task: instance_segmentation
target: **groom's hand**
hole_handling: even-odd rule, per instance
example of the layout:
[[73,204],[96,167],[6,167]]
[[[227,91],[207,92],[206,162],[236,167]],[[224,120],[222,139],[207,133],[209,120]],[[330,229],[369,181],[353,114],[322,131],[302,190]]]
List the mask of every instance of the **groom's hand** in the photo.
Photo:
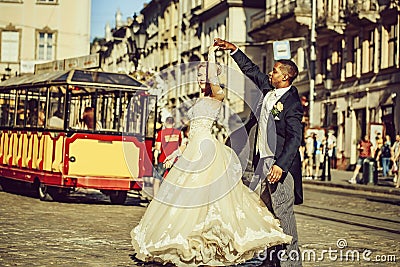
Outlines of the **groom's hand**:
[[275,165],[273,165],[270,170],[267,177],[269,182],[272,184],[277,182],[281,179],[283,172],[283,171],[279,166]]

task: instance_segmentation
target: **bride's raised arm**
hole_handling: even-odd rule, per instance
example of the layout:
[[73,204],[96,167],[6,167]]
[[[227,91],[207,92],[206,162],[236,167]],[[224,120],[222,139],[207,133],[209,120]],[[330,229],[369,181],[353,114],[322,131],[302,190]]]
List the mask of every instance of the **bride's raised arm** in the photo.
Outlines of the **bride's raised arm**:
[[212,97],[218,100],[222,101],[225,97],[224,90],[221,88],[218,76],[221,72],[221,68],[217,65],[215,56],[215,52],[220,47],[211,45],[209,48],[208,57],[208,80],[210,84],[212,92]]

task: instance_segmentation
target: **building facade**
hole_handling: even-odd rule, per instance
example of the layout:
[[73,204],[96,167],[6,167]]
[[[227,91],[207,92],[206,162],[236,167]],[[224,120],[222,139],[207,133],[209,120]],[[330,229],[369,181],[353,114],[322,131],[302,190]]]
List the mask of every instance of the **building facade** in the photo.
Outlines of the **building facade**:
[[3,79],[11,76],[34,72],[34,64],[68,58],[88,55],[90,47],[90,30],[91,0],[0,0],[0,74]]
[[[312,11],[312,1],[308,0],[276,1],[266,0],[266,10],[255,15],[252,19],[252,28],[249,33],[255,40],[260,41],[294,39],[305,36],[303,40],[291,42],[292,57],[303,71],[296,82],[301,94],[310,100],[310,83],[311,73],[315,71],[315,85],[312,114],[313,120],[306,123],[306,127],[328,129],[334,129],[337,136],[337,152],[350,160],[349,164],[355,164],[357,155],[356,144],[365,134],[369,135],[373,144],[377,133],[390,135],[393,142],[396,132],[400,132],[400,70],[399,52],[400,48],[399,30],[400,9],[398,1],[358,0],[316,0],[315,28],[316,42],[316,62],[314,70],[310,62],[311,35]],[[265,49],[272,52],[271,45],[266,45]]]
[[[206,61],[208,47],[212,44],[215,37],[226,39],[243,46],[243,50],[253,59],[258,62],[257,58],[252,56],[262,53],[261,48],[248,45],[254,40],[247,33],[250,29],[250,19],[253,14],[265,9],[265,3],[261,1],[240,1],[226,0],[222,1],[210,0],[182,1],[150,1],[142,11],[143,21],[149,37],[146,47],[140,61],[141,67],[145,70],[160,73],[167,81],[165,86],[169,91],[164,95],[167,98],[165,108],[170,109],[175,109],[188,99],[199,94],[199,88],[196,81],[196,74],[191,71],[185,71],[190,62]],[[235,63],[231,59],[228,53],[217,53],[218,61],[225,67],[225,73],[220,78],[226,89],[227,96],[224,107],[225,117],[225,124],[227,124],[231,113],[241,114],[244,119],[250,112],[250,107],[256,100],[251,95],[258,89],[246,87],[246,79],[240,74]],[[179,69],[178,65],[185,65]],[[194,65],[188,68],[193,69]]]
[[129,17],[125,20],[122,19],[122,14],[120,10],[117,10],[115,16],[115,28],[112,29],[108,23],[105,27],[105,38],[98,38],[94,39],[91,45],[91,54],[98,53],[100,54],[100,64],[103,71],[120,73],[133,74],[138,70],[138,52],[136,47],[135,47],[132,29],[134,19],[135,19],[138,24],[142,17],[138,17],[133,18]]

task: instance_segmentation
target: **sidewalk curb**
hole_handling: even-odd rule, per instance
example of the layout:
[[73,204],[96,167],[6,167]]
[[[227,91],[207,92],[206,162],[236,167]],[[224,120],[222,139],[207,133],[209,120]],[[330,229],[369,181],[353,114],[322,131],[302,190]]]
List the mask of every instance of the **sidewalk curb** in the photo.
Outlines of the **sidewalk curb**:
[[377,185],[372,185],[350,184],[341,184],[335,183],[328,181],[329,182],[321,181],[303,180],[303,184],[305,185],[309,184],[311,185],[315,185],[327,187],[341,188],[354,190],[359,191],[365,191],[375,193],[380,193],[393,195],[400,196],[400,189],[392,188],[385,187],[385,188],[380,187]]

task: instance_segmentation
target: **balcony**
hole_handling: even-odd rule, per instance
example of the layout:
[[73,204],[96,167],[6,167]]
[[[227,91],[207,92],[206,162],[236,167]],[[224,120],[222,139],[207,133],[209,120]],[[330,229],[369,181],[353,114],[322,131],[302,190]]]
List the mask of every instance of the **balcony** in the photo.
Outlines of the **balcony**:
[[378,0],[351,0],[353,1],[348,1],[347,3],[346,10],[345,8],[344,13],[346,17],[350,22],[355,23],[362,25],[366,22],[369,22],[376,23],[380,20]]
[[265,10],[262,10],[251,17],[251,29],[255,29],[262,26],[267,23],[280,18],[281,17],[294,12],[295,4],[296,0],[293,0],[289,1],[281,1],[279,2],[275,5],[271,5],[267,6]]
[[[281,0],[274,3],[267,4],[266,9],[256,13],[251,18],[249,34],[256,40],[269,40],[274,39],[278,40],[282,38],[291,37],[284,35],[298,33],[299,28],[307,29],[311,23],[311,0]],[[291,31],[287,31],[287,29],[291,29]]]

